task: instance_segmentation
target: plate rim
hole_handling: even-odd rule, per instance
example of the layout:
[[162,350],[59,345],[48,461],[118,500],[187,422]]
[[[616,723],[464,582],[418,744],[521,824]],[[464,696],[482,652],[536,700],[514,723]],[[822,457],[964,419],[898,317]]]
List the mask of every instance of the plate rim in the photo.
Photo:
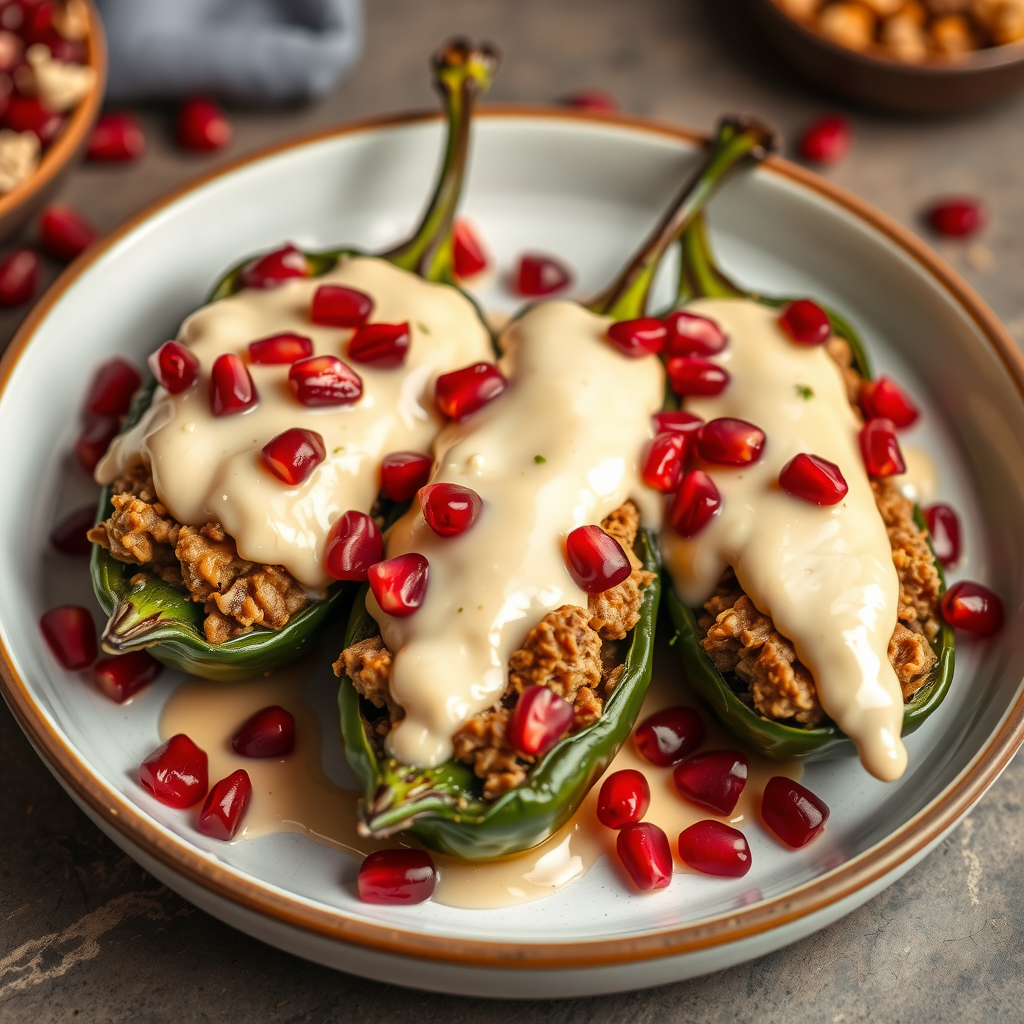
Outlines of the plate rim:
[[[321,908],[211,858],[146,815],[142,809],[94,775],[33,700],[4,642],[0,637],[0,690],[22,730],[58,780],[115,830],[178,875],[224,899],[296,929],[392,955],[473,966],[531,969],[575,969],[658,959],[703,951],[758,935],[821,912],[883,878],[932,843],[964,816],[1005,768],[1024,739],[1024,688],[1020,688],[997,728],[956,779],[908,821],[871,848],[813,880],[770,899],[693,923],[593,941],[533,943],[488,941],[429,934],[350,917],[344,911]],[[442,114],[417,112],[362,119],[272,144],[202,174],[144,207],[76,259],[59,277],[25,319],[0,360],[0,403],[22,356],[45,317],[74,282],[101,256],[128,234],[187,194],[255,163],[293,149],[344,136],[441,120]],[[801,186],[836,204],[879,233],[940,284],[977,327],[1024,402],[1024,357],[998,319],[969,284],[912,232],[852,193],[785,159],[773,156],[764,163],[764,171]],[[631,115],[518,105],[492,105],[479,112],[480,119],[530,119],[603,125],[693,144],[707,141],[705,133]]]

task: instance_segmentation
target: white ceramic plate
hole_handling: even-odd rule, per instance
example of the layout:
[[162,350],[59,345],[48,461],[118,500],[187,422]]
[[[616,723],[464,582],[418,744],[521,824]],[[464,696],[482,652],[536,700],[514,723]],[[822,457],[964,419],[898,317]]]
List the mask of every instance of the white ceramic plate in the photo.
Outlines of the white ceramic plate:
[[[578,884],[539,902],[500,911],[459,910],[431,903],[409,908],[369,907],[353,896],[354,860],[301,837],[281,835],[227,845],[199,837],[187,816],[155,804],[136,782],[138,761],[157,744],[157,717],[176,680],[169,674],[128,706],[118,707],[57,666],[38,635],[38,615],[57,603],[93,603],[84,565],[48,552],[46,536],[56,517],[94,492],[69,455],[85,386],[96,363],[118,352],[142,358],[175,331],[220,274],[242,256],[288,239],[313,248],[348,242],[374,249],[398,239],[415,222],[439,155],[440,125],[433,117],[351,127],[284,147],[204,180],[142,215],[71,267],[29,319],[6,355],[0,373],[0,436],[5,438],[6,495],[0,514],[0,625],[6,698],[35,746],[70,793],[106,833],[162,881],[223,920],[299,955],[383,980],[447,991],[512,997],[592,994],[651,985],[712,971],[790,943],[846,913],[895,880],[939,841],[991,784],[1021,741],[1024,652],[1021,645],[1024,496],[1024,370],[1004,330],[968,287],[908,233],[851,197],[781,160],[733,180],[711,206],[711,220],[722,261],[737,277],[768,292],[805,293],[829,301],[858,323],[881,369],[897,372],[926,412],[910,443],[932,450],[941,468],[941,495],[963,511],[967,530],[965,574],[992,585],[1007,601],[1008,626],[994,642],[960,642],[954,688],[943,706],[909,742],[911,766],[899,784],[872,781],[853,760],[810,765],[804,779],[833,809],[826,834],[799,854],[784,851],[759,830],[749,831],[756,868],[736,883],[686,874],[659,895],[630,895],[608,863],[600,863]],[[479,119],[465,207],[505,269],[521,249],[550,250],[574,265],[581,296],[604,284],[647,231],[696,159],[693,135],[630,121],[549,112],[499,111]],[[333,719],[333,678],[325,668],[311,676],[306,688],[324,723],[324,769],[339,782],[346,777]],[[480,297],[494,309],[516,305],[499,281]]]

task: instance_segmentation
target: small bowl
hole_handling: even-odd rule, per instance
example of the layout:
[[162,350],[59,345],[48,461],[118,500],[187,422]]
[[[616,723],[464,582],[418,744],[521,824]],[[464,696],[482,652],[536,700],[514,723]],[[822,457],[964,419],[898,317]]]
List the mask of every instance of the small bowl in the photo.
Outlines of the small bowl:
[[92,90],[72,112],[61,134],[45,152],[35,173],[26,181],[10,192],[0,196],[0,242],[6,241],[41,208],[56,189],[64,175],[82,153],[102,105],[107,75],[107,50],[101,21],[92,0],[86,0],[89,20],[89,31],[87,39],[87,64],[96,71],[96,81]]
[[882,56],[879,51],[861,52],[846,48],[817,33],[782,11],[773,0],[749,0],[749,7],[763,30],[792,67],[807,78],[840,96],[878,108],[905,113],[943,113],[963,110],[993,102],[1024,87],[1024,43],[1015,43],[973,51],[960,57],[934,58],[911,64]]

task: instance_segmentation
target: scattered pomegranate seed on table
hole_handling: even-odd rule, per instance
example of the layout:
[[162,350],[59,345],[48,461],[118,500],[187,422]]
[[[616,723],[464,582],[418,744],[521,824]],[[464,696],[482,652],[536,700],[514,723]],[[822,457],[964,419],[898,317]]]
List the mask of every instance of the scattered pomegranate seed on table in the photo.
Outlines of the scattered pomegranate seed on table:
[[111,442],[120,431],[120,421],[118,417],[93,417],[87,419],[74,445],[74,450],[83,468],[91,474],[102,457],[106,452]]
[[123,703],[156,679],[164,667],[144,650],[128,652],[119,656],[99,660],[93,667],[93,681],[97,688],[109,698],[117,703]]
[[13,250],[0,261],[0,306],[15,306],[29,302],[37,290],[41,260],[39,254],[33,249],[22,247]]
[[828,317],[824,310],[812,301],[805,299],[798,299],[788,304],[778,318],[778,323],[786,335],[796,343],[809,346],[823,344],[830,337],[831,329]]
[[601,89],[585,88],[569,94],[562,99],[562,104],[575,109],[593,112],[616,112],[620,109],[617,100],[609,93]]
[[116,357],[98,366],[93,376],[85,407],[86,414],[92,416],[121,416],[127,413],[133,396],[141,383],[141,375],[134,365],[121,357]]
[[171,394],[178,394],[186,390],[194,384],[199,374],[199,363],[192,351],[179,342],[173,340],[165,343],[155,352],[148,357],[148,365],[156,380]]
[[801,138],[800,152],[804,159],[818,164],[829,164],[837,162],[846,156],[850,145],[852,132],[849,120],[844,116],[837,114],[829,114],[821,117],[810,125]]
[[500,395],[506,389],[507,380],[495,364],[482,362],[439,376],[435,388],[436,403],[441,413],[450,419],[458,421],[472,414]]
[[248,348],[250,362],[259,365],[289,365],[313,355],[313,344],[311,338],[291,332],[283,332],[249,343]]
[[860,392],[859,400],[867,418],[886,418],[892,421],[895,427],[902,428],[912,425],[919,417],[919,410],[897,384],[888,377],[883,376],[864,383]]
[[716,396],[722,393],[729,383],[730,375],[726,369],[704,358],[693,356],[670,356],[666,363],[666,369],[673,391],[680,396]]
[[690,756],[677,763],[673,771],[673,782],[679,794],[692,803],[708,808],[721,815],[731,815],[746,784],[748,773],[748,763],[745,754],[735,750],[712,750]]
[[92,544],[87,537],[87,532],[96,524],[96,509],[95,504],[79,507],[60,519],[51,531],[49,537],[52,547],[65,554],[75,556],[86,556],[91,553]]
[[189,150],[197,152],[208,152],[222,149],[230,143],[233,133],[232,126],[218,104],[206,97],[194,97],[184,101],[179,108],[177,119],[177,137],[180,145]]
[[644,891],[667,887],[672,879],[673,866],[671,850],[667,836],[658,826],[648,822],[634,822],[621,828],[618,833],[616,845],[618,856],[638,889]]
[[409,553],[376,563],[368,569],[368,581],[373,595],[384,612],[395,617],[404,617],[412,614],[421,606],[426,595],[429,575],[429,563],[423,555],[416,553]]
[[63,205],[51,205],[44,210],[39,221],[39,243],[43,252],[59,261],[70,262],[95,241],[99,234],[98,230],[76,211],[70,207]]
[[710,819],[697,822],[682,831],[678,838],[678,851],[683,862],[693,869],[705,874],[726,877],[743,877],[749,872],[752,862],[750,850],[746,839],[742,832],[722,822]]
[[705,357],[719,353],[727,346],[728,338],[717,323],[708,318],[677,309],[663,318],[668,330],[667,349],[668,355],[693,356]]
[[688,443],[688,434],[680,432],[658,434],[646,447],[642,462],[641,477],[648,486],[664,493],[673,492],[681,482]]
[[608,828],[618,829],[642,819],[650,805],[650,790],[648,782],[643,773],[634,769],[625,769],[614,772],[605,779],[599,793],[596,812],[599,821]]
[[301,360],[293,364],[289,371],[289,384],[297,400],[304,405],[312,407],[331,406],[353,404],[361,398],[363,391],[362,378],[336,356],[320,355]]
[[702,531],[721,508],[721,497],[717,487],[708,474],[700,470],[694,470],[684,474],[682,481],[671,503],[668,515],[669,523],[676,533],[685,538],[691,537]]
[[514,749],[521,754],[531,757],[541,756],[554,747],[570,727],[574,719],[574,709],[572,704],[544,685],[530,686],[521,693],[510,718],[506,732],[508,740]]
[[262,448],[261,459],[264,466],[276,477],[290,486],[296,486],[304,482],[327,456],[322,434],[302,428],[291,428],[276,436]]
[[383,369],[399,367],[405,360],[409,349],[411,338],[408,322],[400,324],[372,323],[358,328],[348,344],[348,355],[351,360]]
[[386,498],[396,502],[408,501],[429,479],[433,463],[432,456],[422,453],[407,451],[391,452],[383,458],[381,469],[381,491]]
[[51,111],[36,97],[24,96],[18,93],[8,95],[4,119],[5,128],[18,133],[29,131],[36,135],[44,149],[59,135],[66,121],[64,115]]
[[212,415],[219,417],[238,414],[255,405],[258,401],[258,393],[249,371],[240,357],[232,353],[225,353],[216,359],[211,370],[209,398]]
[[948,197],[935,202],[928,208],[926,216],[931,226],[937,233],[954,238],[965,238],[978,232],[984,225],[986,218],[985,208],[979,201],[970,197]]
[[411,905],[424,902],[431,897],[437,882],[437,871],[428,852],[420,850],[395,849],[377,851],[368,855],[361,864],[357,878],[357,886],[360,899],[364,902],[375,904],[398,904]]
[[238,769],[213,785],[198,815],[197,826],[200,832],[212,838],[227,841],[233,838],[239,829],[252,797],[252,784],[247,772],[243,769]]
[[806,845],[820,833],[829,817],[829,808],[821,799],[797,782],[782,776],[775,776],[768,781],[763,792],[761,810],[762,819],[771,831],[787,845],[793,848],[800,848]]
[[479,495],[472,489],[452,483],[435,483],[426,485],[418,492],[422,513],[427,524],[433,532],[442,537],[453,537],[466,532],[473,524],[481,511],[483,503]]
[[985,586],[969,581],[959,581],[949,588],[941,599],[941,608],[943,616],[948,623],[956,629],[964,630],[986,637],[992,636],[1002,628],[1005,619],[1003,603],[1000,598]]
[[571,275],[568,269],[554,258],[538,254],[524,254],[520,258],[514,278],[514,290],[522,297],[541,297],[550,295],[567,287],[571,282]]
[[380,530],[373,518],[359,511],[351,510],[346,512],[331,526],[326,542],[324,556],[324,568],[336,580],[367,581],[370,566],[382,560],[383,542]]
[[608,327],[607,336],[612,345],[621,353],[631,358],[639,358],[649,355],[657,355],[664,349],[668,336],[668,329],[662,320],[651,317],[643,317],[631,320],[614,322]]
[[166,805],[181,809],[190,807],[202,800],[208,789],[208,756],[186,734],[177,734],[152,752],[140,765],[139,776],[141,784],[158,800]]
[[698,429],[695,436],[697,454],[707,462],[718,465],[743,466],[751,464],[759,460],[764,449],[765,435],[761,429],[749,422],[733,418],[725,417],[709,421]]
[[566,538],[566,564],[570,575],[578,586],[586,593],[603,593],[630,577],[632,570],[628,557],[619,542],[597,525],[584,525],[571,531]]
[[639,752],[646,760],[660,767],[669,767],[679,762],[695,751],[705,739],[706,733],[702,718],[697,711],[688,707],[674,706],[652,713],[635,728],[634,741]]
[[278,758],[287,756],[293,752],[296,740],[296,728],[294,716],[284,708],[278,705],[271,705],[257,711],[242,723],[232,735],[231,742],[232,749],[241,756],[252,758]]
[[91,161],[106,162],[125,162],[135,160],[145,151],[145,135],[138,117],[130,111],[110,111],[101,115],[94,126],[87,145],[86,158]]
[[347,327],[359,327],[366,323],[374,308],[373,299],[368,295],[356,289],[338,285],[320,285],[314,294],[310,314],[312,322],[324,326]]
[[489,262],[486,252],[469,222],[462,218],[456,218],[453,229],[453,259],[455,276],[460,279],[469,279],[479,274],[488,268]]
[[40,618],[40,627],[47,645],[63,668],[72,671],[88,668],[97,658],[97,644],[94,624],[90,610],[80,606],[66,605],[47,610]]
[[905,465],[892,421],[885,418],[875,418],[867,421],[861,429],[859,435],[860,446],[865,466],[870,475],[882,477],[902,474],[905,470]]
[[924,516],[935,554],[943,566],[948,568],[956,564],[959,560],[961,552],[961,532],[959,519],[954,509],[947,504],[937,503],[924,509]]
[[848,486],[838,466],[831,462],[815,455],[800,453],[788,462],[779,473],[779,484],[783,491],[793,496],[820,506],[833,506],[844,498],[848,492]]
[[700,417],[683,410],[671,410],[656,413],[652,418],[656,434],[676,432],[691,436],[706,422]]
[[241,273],[242,284],[246,287],[261,289],[275,287],[287,279],[308,277],[312,274],[305,254],[292,244],[288,245],[257,258],[246,264]]

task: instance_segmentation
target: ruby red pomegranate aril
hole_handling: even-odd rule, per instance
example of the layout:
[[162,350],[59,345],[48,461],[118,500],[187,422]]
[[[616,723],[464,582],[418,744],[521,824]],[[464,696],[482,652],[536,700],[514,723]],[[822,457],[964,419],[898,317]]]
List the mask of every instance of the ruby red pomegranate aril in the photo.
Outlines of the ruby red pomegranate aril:
[[429,563],[423,555],[416,553],[408,553],[373,564],[368,571],[368,581],[373,595],[384,612],[395,617],[404,617],[412,614],[421,606],[426,595],[429,576]]
[[864,383],[861,389],[859,399],[866,418],[888,418],[898,428],[908,427],[916,421],[920,412],[898,385],[889,378],[882,376]]
[[848,491],[848,486],[838,466],[831,462],[815,455],[800,453],[788,462],[779,473],[779,484],[783,491],[793,496],[820,506],[828,506],[835,505],[845,497]]
[[39,98],[26,96],[15,93],[8,96],[8,103],[4,116],[4,127],[20,134],[27,131],[33,132],[38,138],[44,149],[54,140],[64,126],[65,120],[64,116],[48,109]]
[[158,677],[164,666],[144,650],[136,650],[115,657],[105,658],[97,661],[93,668],[93,680],[96,687],[110,699],[117,703],[123,703],[145,687]]
[[198,152],[206,152],[220,150],[230,143],[233,133],[232,126],[219,106],[211,99],[204,97],[192,97],[183,102],[178,110],[176,130],[179,144],[186,149]]
[[597,525],[585,525],[572,530],[566,538],[566,564],[570,575],[579,587],[587,593],[602,593],[621,583],[631,575],[632,569],[628,557],[619,542]]
[[673,771],[673,781],[678,793],[690,802],[710,809],[719,815],[728,815],[732,813],[746,784],[748,773],[748,763],[745,754],[735,750],[710,750],[686,758],[677,764]]
[[471,278],[487,269],[489,261],[485,251],[472,227],[466,220],[460,218],[455,221],[453,229],[453,260],[455,276],[461,279]]
[[666,369],[672,389],[677,395],[697,397],[712,397],[721,394],[729,384],[730,376],[726,369],[704,358],[693,356],[671,356],[666,363]]
[[639,890],[646,891],[667,887],[672,879],[673,866],[671,850],[667,836],[658,826],[648,822],[633,822],[620,829],[617,836],[616,849],[621,862]]
[[289,279],[311,277],[311,271],[305,254],[293,245],[289,244],[253,260],[246,264],[241,273],[241,281],[245,287],[263,289],[274,287]]
[[830,337],[831,329],[829,319],[824,310],[812,301],[805,299],[799,299],[788,304],[779,317],[778,322],[785,334],[796,343],[809,346],[822,344]]
[[608,828],[618,829],[642,819],[650,805],[650,790],[648,782],[643,773],[634,769],[624,769],[613,773],[606,778],[599,793],[596,812],[599,821]]
[[136,115],[129,111],[108,111],[100,116],[93,129],[87,146],[86,157],[89,161],[108,162],[125,162],[134,160],[141,156],[145,148],[145,136],[141,123]]
[[1002,628],[1005,616],[1003,604],[1000,598],[988,588],[980,584],[969,581],[959,581],[949,588],[941,599],[941,607],[943,616],[948,623],[956,629],[964,630],[986,637],[992,636]]
[[431,897],[437,882],[437,873],[429,853],[423,850],[401,849],[375,851],[367,856],[361,864],[357,878],[357,886],[360,899],[364,902],[374,904],[397,904],[412,905],[424,902]]
[[233,353],[226,353],[219,356],[212,365],[209,392],[210,407],[213,415],[219,417],[241,413],[258,403],[258,394],[250,373],[241,358]]
[[986,219],[985,207],[977,200],[969,197],[948,197],[932,204],[927,211],[927,219],[934,230],[940,234],[950,237],[962,238],[974,234],[982,228]]
[[116,417],[90,417],[86,421],[75,443],[74,450],[83,468],[91,474],[120,429],[120,419]]
[[331,527],[327,537],[324,554],[324,568],[332,578],[339,580],[367,581],[370,566],[380,561],[383,553],[383,541],[379,527],[369,515],[355,510],[351,510],[344,513]]
[[742,832],[722,822],[708,819],[696,823],[683,830],[678,837],[678,851],[683,862],[693,869],[705,874],[726,877],[744,877],[751,867],[751,853],[745,837]]
[[712,420],[700,427],[695,436],[696,453],[707,462],[718,465],[741,466],[752,464],[760,458],[764,448],[765,434],[760,428],[748,422],[738,419],[725,417]]
[[643,317],[635,319],[615,322],[608,327],[607,338],[618,351],[631,358],[639,358],[649,355],[656,355],[663,351],[668,337],[668,329],[662,320],[651,317]]
[[87,668],[97,659],[97,643],[94,623],[89,609],[79,606],[66,605],[47,610],[40,618],[40,627],[47,645],[63,668],[72,671]]
[[572,704],[547,687],[539,685],[529,687],[521,693],[510,718],[506,731],[507,739],[516,751],[529,757],[541,756],[554,747],[566,732],[574,720],[574,709]]
[[419,499],[424,519],[433,532],[442,537],[454,537],[467,531],[473,524],[481,511],[483,503],[480,497],[474,490],[453,483],[435,483],[424,486],[419,493]]
[[439,376],[436,383],[435,397],[438,408],[448,418],[458,421],[472,414],[500,395],[507,386],[507,380],[495,364],[482,362]]
[[884,477],[905,473],[905,465],[892,421],[885,418],[875,418],[867,421],[860,430],[859,439],[863,460],[868,473],[874,476]]
[[728,338],[717,323],[708,318],[684,311],[678,310],[667,315],[664,319],[668,331],[667,352],[670,356],[696,356],[705,357],[719,353],[727,346]]
[[804,159],[815,163],[826,164],[835,163],[844,157],[849,149],[851,134],[850,124],[847,118],[837,114],[828,114],[820,118],[808,127],[800,141],[800,152]]
[[366,323],[374,308],[373,299],[367,294],[356,289],[338,285],[320,285],[314,294],[310,314],[312,322],[320,325],[347,328],[359,327]]
[[697,535],[720,510],[722,502],[720,492],[708,474],[700,470],[693,470],[684,474],[682,481],[669,507],[668,518],[670,525],[680,536],[688,538]]
[[821,832],[829,816],[829,808],[821,799],[797,782],[782,776],[776,776],[769,780],[763,791],[761,810],[762,819],[771,831],[789,847],[798,848],[805,846]]
[[541,297],[550,295],[568,286],[571,281],[571,274],[563,264],[548,256],[537,254],[525,254],[520,258],[514,278],[514,289],[518,295],[526,297]]
[[289,371],[289,383],[293,393],[300,403],[312,407],[345,405],[355,403],[362,396],[363,388],[362,378],[336,356],[320,355],[301,360],[293,364]]
[[171,394],[178,394],[186,390],[194,384],[199,375],[199,362],[195,355],[185,346],[177,341],[173,340],[165,343],[155,352],[148,357],[148,364],[156,380]]
[[22,247],[13,250],[0,261],[0,306],[14,306],[23,304],[31,300],[37,288],[41,260],[39,254],[33,249]]
[[641,469],[641,477],[647,485],[664,493],[670,493],[678,487],[682,478],[689,435],[681,432],[658,434],[646,447]]
[[91,553],[92,545],[87,536],[87,532],[96,524],[96,505],[87,505],[74,510],[62,518],[52,529],[49,536],[51,545],[57,550],[71,556],[86,556]]
[[322,435],[314,431],[301,428],[291,428],[276,436],[262,448],[261,459],[264,466],[275,476],[289,486],[296,486],[304,482],[326,457],[326,450]]
[[95,372],[86,402],[85,413],[90,416],[123,416],[129,409],[132,397],[141,383],[141,377],[135,366],[123,358],[116,357],[101,365]]
[[691,437],[706,422],[700,417],[683,410],[670,410],[657,413],[652,417],[656,434],[667,433],[681,433]]
[[678,763],[696,750],[705,739],[706,731],[702,718],[694,709],[682,706],[674,706],[654,712],[637,725],[634,732],[634,741],[640,754],[650,762],[660,767],[667,767]]
[[231,738],[232,749],[240,756],[259,759],[285,757],[294,751],[296,739],[296,728],[294,716],[284,708],[278,705],[271,705],[257,711],[238,727]]
[[409,349],[411,338],[409,324],[406,322],[398,324],[376,323],[367,324],[357,329],[348,346],[348,356],[353,361],[386,369],[398,367],[405,361]]
[[157,800],[169,806],[181,809],[190,807],[202,800],[208,789],[208,757],[186,734],[176,734],[155,750],[141,763],[139,773],[140,782]]
[[259,365],[290,365],[302,359],[309,358],[313,353],[313,344],[311,338],[292,332],[283,332],[249,343],[248,349],[250,362]]
[[198,815],[197,827],[201,833],[215,839],[229,841],[236,835],[251,801],[252,793],[252,784],[247,772],[243,769],[238,769],[212,786]]
[[961,532],[959,519],[954,509],[947,504],[937,503],[924,509],[925,520],[931,539],[932,546],[936,556],[944,567],[951,567],[959,561],[961,550]]
[[75,210],[65,205],[51,205],[44,210],[39,221],[39,244],[44,253],[61,262],[70,262],[88,247],[98,236],[98,231]]
[[432,457],[423,453],[407,451],[391,452],[383,458],[381,469],[381,490],[384,497],[396,502],[403,502],[408,500],[428,481],[433,463]]
[[575,109],[598,113],[615,112],[619,110],[619,105],[616,99],[609,93],[603,90],[591,88],[585,88],[567,95],[562,101],[564,105]]

